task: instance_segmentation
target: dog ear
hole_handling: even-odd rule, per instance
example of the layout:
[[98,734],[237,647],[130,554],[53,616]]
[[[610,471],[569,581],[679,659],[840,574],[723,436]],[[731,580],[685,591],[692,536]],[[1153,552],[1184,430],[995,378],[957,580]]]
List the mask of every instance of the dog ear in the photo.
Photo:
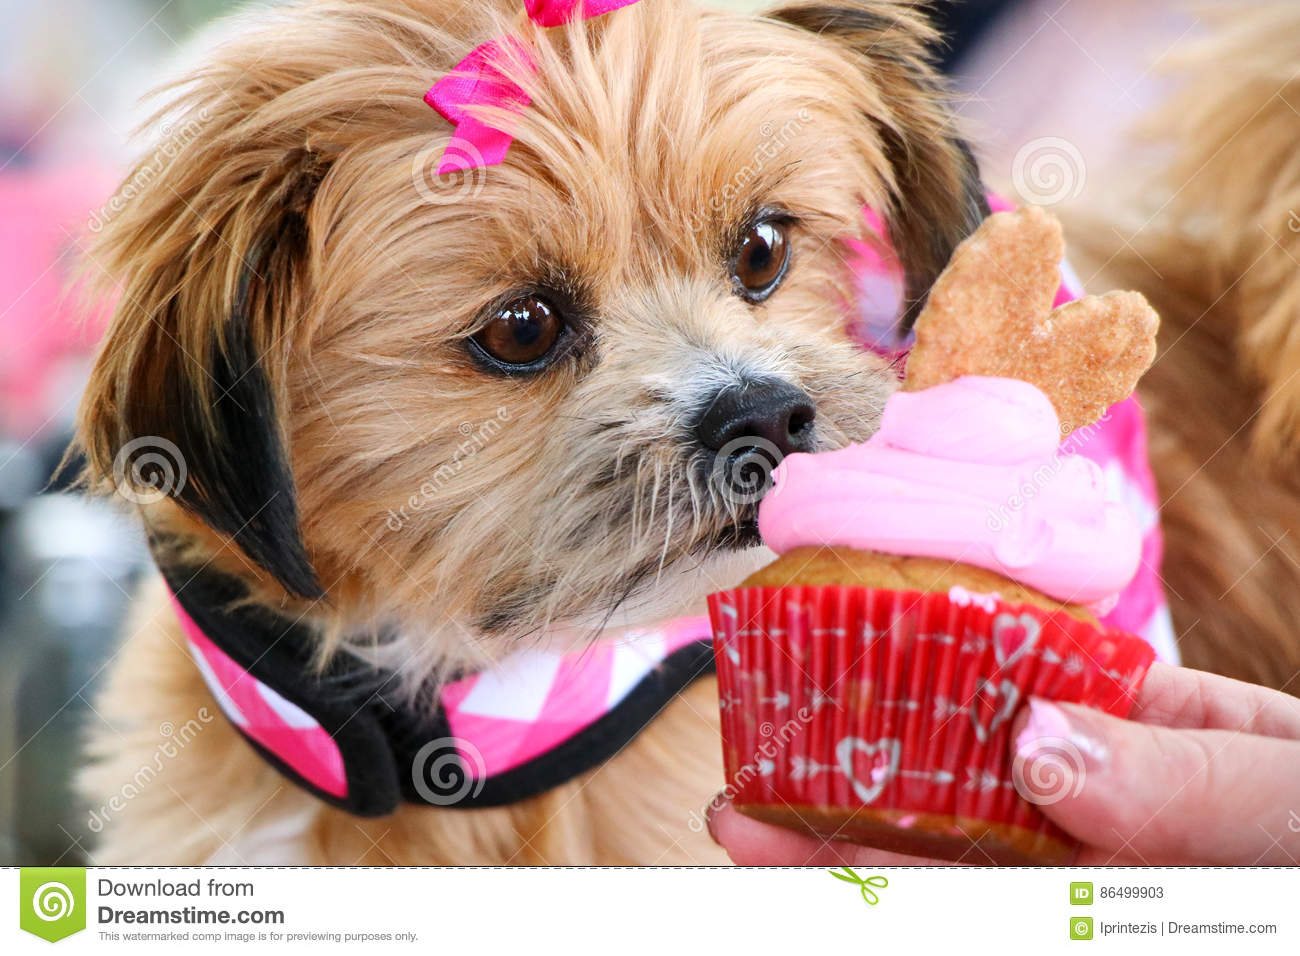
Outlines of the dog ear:
[[796,3],[768,11],[768,17],[826,38],[850,51],[879,92],[886,109],[883,115],[867,111],[867,119],[876,128],[893,175],[889,210],[882,210],[891,240],[905,271],[906,305],[900,335],[909,331],[933,282],[946,265],[955,247],[990,214],[976,160],[966,143],[957,135],[945,86],[934,65],[932,51],[940,38],[916,3],[899,0],[842,0],[830,3]]
[[[105,215],[91,261],[120,282],[118,304],[82,402],[78,434],[92,484],[115,486],[135,501],[142,481],[149,499],[165,494],[214,530],[226,536],[291,594],[314,599],[324,594],[301,535],[296,494],[282,418],[287,396],[282,368],[287,362],[291,323],[302,315],[308,254],[307,216],[311,198],[325,171],[321,157],[302,148],[281,151],[273,161],[265,150],[221,149],[221,118],[204,111],[189,113],[184,144],[171,143],[170,162],[158,163],[160,153],[138,166]],[[155,465],[159,454],[177,455],[160,488]],[[134,182],[148,185],[128,194]]]

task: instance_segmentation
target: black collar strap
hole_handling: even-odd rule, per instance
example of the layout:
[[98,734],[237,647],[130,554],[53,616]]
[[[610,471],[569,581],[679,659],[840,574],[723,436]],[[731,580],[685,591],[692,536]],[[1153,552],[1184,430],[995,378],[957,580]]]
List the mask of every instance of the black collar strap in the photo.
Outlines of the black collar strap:
[[645,728],[668,702],[696,679],[714,670],[707,618],[683,619],[631,642],[605,643],[571,655],[524,654],[494,670],[454,680],[439,690],[431,713],[413,711],[394,695],[397,674],[377,670],[344,651],[322,675],[311,668],[315,637],[308,626],[254,605],[237,603],[247,595],[243,583],[214,571],[164,565],[162,569],[196,663],[225,714],[255,750],[293,782],[334,806],[365,818],[391,813],[401,801],[464,809],[501,806],[532,797],[565,782],[611,758]]

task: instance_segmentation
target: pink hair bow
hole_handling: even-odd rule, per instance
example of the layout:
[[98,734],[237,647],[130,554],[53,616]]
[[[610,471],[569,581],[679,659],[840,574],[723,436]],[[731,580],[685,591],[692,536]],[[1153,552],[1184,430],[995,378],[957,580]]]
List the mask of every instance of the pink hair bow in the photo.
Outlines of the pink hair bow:
[[[470,115],[467,106],[490,106],[519,112],[532,102],[525,90],[507,76],[506,65],[515,62],[530,70],[536,69],[528,47],[515,37],[507,35],[493,39],[475,48],[425,94],[424,101],[453,124],[455,129],[437,170],[438,175],[502,163],[513,139],[512,135]],[[562,25],[575,18],[590,19],[629,5],[638,0],[524,0],[529,19],[542,28]]]
[[530,19],[539,26],[546,28],[563,25],[573,18],[588,19],[597,17],[631,4],[637,0],[567,0],[525,0],[525,8]]

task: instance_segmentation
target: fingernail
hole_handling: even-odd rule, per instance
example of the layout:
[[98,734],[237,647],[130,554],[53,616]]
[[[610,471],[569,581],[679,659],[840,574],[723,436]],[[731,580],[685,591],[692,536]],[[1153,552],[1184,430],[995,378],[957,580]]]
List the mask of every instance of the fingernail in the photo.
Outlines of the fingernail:
[[721,845],[715,829],[715,822],[714,818],[716,811],[720,809],[725,801],[725,795],[719,791],[708,803],[705,808],[705,818],[707,831],[715,844]]
[[1028,705],[1029,717],[1015,742],[1016,756],[1025,761],[1048,758],[1060,761],[1063,757],[1073,764],[1071,750],[1075,751],[1086,766],[1093,770],[1100,770],[1109,759],[1109,749],[1084,715],[1073,710],[1068,711],[1047,700],[1031,697]]

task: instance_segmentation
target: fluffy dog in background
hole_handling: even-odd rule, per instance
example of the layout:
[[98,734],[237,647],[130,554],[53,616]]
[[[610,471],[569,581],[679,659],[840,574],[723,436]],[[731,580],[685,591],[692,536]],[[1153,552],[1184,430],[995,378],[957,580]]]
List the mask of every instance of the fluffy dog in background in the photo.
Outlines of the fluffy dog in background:
[[[716,458],[753,433],[785,450],[830,448],[869,436],[896,378],[883,362],[848,341],[844,318],[854,290],[843,242],[862,235],[864,203],[881,212],[904,267],[913,305],[985,211],[979,177],[951,122],[925,48],[934,38],[910,4],[884,1],[786,6],[760,18],[699,10],[683,0],[646,0],[606,17],[539,31],[507,3],[495,10],[438,0],[310,0],[260,18],[177,89],[168,114],[193,135],[104,229],[94,260],[122,293],[82,408],[80,439],[94,484],[111,486],[133,439],[163,438],[181,450],[189,478],[176,495],[141,508],[150,535],[170,550],[239,578],[255,601],[318,630],[321,656],[356,653],[403,672],[412,695],[433,676],[487,667],[517,647],[592,640],[602,629],[699,612],[703,596],[763,563],[751,503],[738,504],[709,484]],[[699,681],[611,763],[535,799],[501,809],[462,811],[406,806],[382,820],[358,820],[300,793],[218,719],[104,828],[98,863],[299,862],[337,863],[680,862],[717,860],[719,851],[688,823],[721,783],[713,683]],[[154,757],[158,725],[215,709],[160,585],[144,598],[100,700],[85,790],[97,806]],[[430,174],[450,133],[421,95],[475,45],[509,31],[530,40],[538,72],[517,77],[533,103],[511,121],[515,140],[505,164],[438,179]],[[466,429],[501,422],[461,468]]]
[[1300,12],[1294,4],[1267,1],[1197,12],[1207,21],[1203,36],[1173,64],[1178,91],[1154,116],[1144,133],[1164,151],[1156,177],[1139,177],[1137,193],[1068,226],[1074,255],[1102,265],[1098,284],[1141,290],[1161,315],[1159,358],[1139,387],[1149,415],[1150,453],[1160,489],[1167,556],[1163,574],[1185,664],[1300,694],[1300,496],[1300,182]]

